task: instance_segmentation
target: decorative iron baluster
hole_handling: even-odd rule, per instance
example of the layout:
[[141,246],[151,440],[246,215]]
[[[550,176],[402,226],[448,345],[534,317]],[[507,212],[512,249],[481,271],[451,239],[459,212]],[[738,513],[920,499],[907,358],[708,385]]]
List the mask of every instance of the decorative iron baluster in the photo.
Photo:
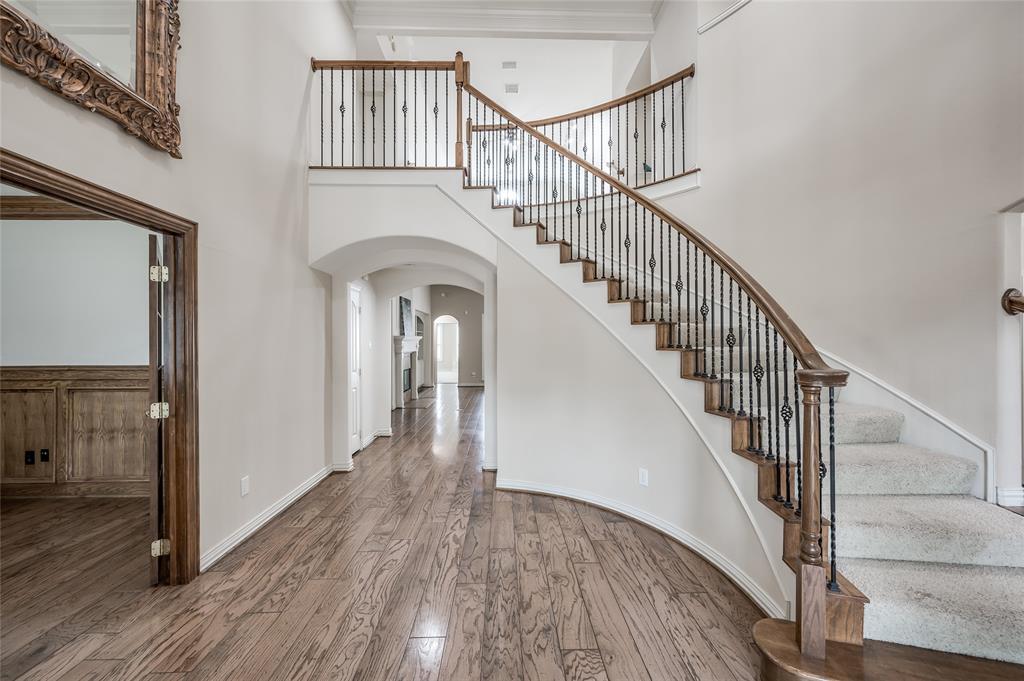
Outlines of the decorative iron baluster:
[[[331,166],[334,166],[334,87],[335,79],[334,74],[335,70],[332,66],[330,69],[330,102],[329,106],[330,112],[330,156]],[[323,70],[321,70],[321,81],[322,83]]]
[[728,309],[729,327],[726,341],[729,351],[729,356],[728,360],[729,368],[729,388],[728,413],[736,413],[734,402],[734,385],[733,385],[735,373],[734,358],[734,348],[736,344],[736,338],[734,332],[733,319],[734,319],[733,296],[734,281],[730,274],[729,289],[729,300]]
[[320,84],[320,165],[324,166],[324,118],[323,114],[324,104],[324,72],[321,68],[319,76]]
[[371,166],[376,166],[376,146],[375,142],[376,136],[376,110],[375,87],[375,77],[376,69],[371,69],[371,106],[370,110],[371,114],[371,157],[372,159]]
[[798,360],[794,354],[793,365],[794,393],[794,430],[796,447],[797,491],[797,503],[795,511],[795,515],[800,516],[802,511],[802,498],[803,494],[802,477],[802,452],[801,407],[800,389],[798,379]]
[[660,91],[662,96],[661,115],[661,119],[660,126],[662,134],[661,142],[662,144],[662,178],[666,178],[666,170],[667,166],[666,161],[666,149],[667,145],[665,141],[665,134],[667,125],[665,118],[665,88]]
[[676,132],[675,125],[676,121],[675,100],[675,94],[674,92],[675,80],[671,84],[670,102],[671,100],[671,147],[672,169],[672,175],[676,176],[676,157],[675,144]]
[[341,69],[341,82],[340,84],[341,100],[339,108],[340,116],[340,156],[342,165],[344,165],[345,130],[344,122],[346,111],[344,95],[345,89],[345,69]]
[[761,360],[760,335],[760,324],[759,309],[755,305],[754,312],[754,346],[756,350],[756,362],[753,371],[753,375],[756,382],[756,446],[751,450],[756,454],[763,455],[762,420],[762,383],[765,373]]
[[[781,478],[782,470],[781,462],[782,456],[780,448],[780,419],[777,413],[774,419],[774,448],[776,479],[776,492],[773,498],[778,502],[783,502]],[[773,360],[772,365],[775,372],[773,377],[774,393],[774,402],[776,410],[780,408],[779,397],[778,353],[778,331],[773,325],[772,329],[773,347]]]
[[708,314],[710,309],[707,303],[707,253],[701,250],[702,262],[701,285],[702,299],[700,308],[702,335],[702,346],[703,350],[702,357],[702,369],[700,375],[704,377],[709,377],[708,366]]
[[[711,353],[710,372],[709,378],[720,381],[721,377],[716,368],[716,355],[719,354],[715,336],[715,310],[716,306],[715,299],[715,262],[712,258],[711,265],[711,273],[710,280],[711,284],[710,297],[710,349]],[[719,383],[719,388],[718,392],[721,393],[721,384]]]
[[829,591],[836,592],[840,591],[837,579],[837,562],[836,539],[837,530],[836,521],[836,480],[835,457],[835,388],[829,385],[829,460],[830,482],[829,487],[830,513],[830,578],[827,586]]
[[[686,298],[687,299],[686,312],[686,339],[685,348],[690,349],[693,347],[691,343],[691,328],[693,325],[693,316],[690,304],[690,293],[688,290]],[[690,241],[687,236],[686,243],[686,277],[687,287],[690,283]],[[694,309],[697,307],[694,304]],[[697,366],[695,361],[694,366]]]
[[[739,408],[737,411],[737,416],[742,417],[748,416],[744,406],[744,376],[745,372],[744,363],[744,356],[743,352],[744,346],[742,339],[738,339],[739,355],[738,361],[739,365],[738,378],[739,383],[738,390],[738,396]],[[737,285],[737,309],[738,329],[742,335],[743,321],[743,290],[741,286]],[[749,312],[749,296],[748,298],[748,314]]]
[[762,447],[765,451],[766,460],[775,460],[775,453],[773,449],[772,436],[773,419],[772,394],[772,386],[774,374],[774,366],[771,360],[769,325],[769,320],[766,314],[764,321],[765,376],[766,380],[764,395],[764,399],[766,406],[766,410],[767,426],[764,432],[767,436],[767,447]]
[[360,92],[361,110],[364,116],[361,127],[361,165],[365,167],[365,140],[366,136],[365,123],[365,113],[366,109],[365,100],[365,69],[360,69]]
[[[676,249],[677,258],[676,273],[677,277],[675,282],[676,296],[676,307],[678,308],[677,325],[676,342],[675,346],[679,348],[683,346],[682,342],[683,334],[683,314],[682,291],[684,286],[681,274],[682,267],[681,258],[681,249],[682,243],[681,232],[677,231],[676,234],[677,238]],[[687,242],[687,256],[688,254],[688,240]]]
[[790,442],[790,423],[793,416],[793,408],[790,403],[789,394],[788,347],[783,339],[783,401],[781,409],[781,415],[783,420],[785,437],[784,441],[785,457],[785,496],[783,502],[783,506],[788,509],[792,509],[791,480],[792,473],[791,469]]

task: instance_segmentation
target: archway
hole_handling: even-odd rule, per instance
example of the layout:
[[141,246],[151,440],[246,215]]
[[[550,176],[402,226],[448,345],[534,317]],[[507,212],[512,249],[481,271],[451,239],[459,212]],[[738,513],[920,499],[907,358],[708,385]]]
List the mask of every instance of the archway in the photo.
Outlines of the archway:
[[436,380],[436,384],[459,384],[459,324],[457,319],[450,315],[440,315],[434,322],[434,335]]

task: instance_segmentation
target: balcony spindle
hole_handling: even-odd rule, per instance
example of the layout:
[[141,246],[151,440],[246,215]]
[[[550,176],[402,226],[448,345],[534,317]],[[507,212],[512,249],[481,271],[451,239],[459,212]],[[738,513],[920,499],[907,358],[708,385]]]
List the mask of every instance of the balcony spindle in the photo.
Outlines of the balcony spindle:
[[830,571],[828,585],[829,591],[840,592],[837,576],[837,561],[836,538],[837,531],[835,506],[836,502],[835,437],[835,387],[830,385],[828,389],[829,401],[828,426],[829,440],[829,468],[830,542],[829,556],[830,560]]

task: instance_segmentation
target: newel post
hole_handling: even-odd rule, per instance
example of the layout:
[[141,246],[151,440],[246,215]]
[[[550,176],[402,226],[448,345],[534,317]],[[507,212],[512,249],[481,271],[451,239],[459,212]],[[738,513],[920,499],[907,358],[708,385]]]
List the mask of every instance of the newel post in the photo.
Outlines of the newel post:
[[460,168],[464,167],[463,160],[463,132],[462,128],[463,112],[463,87],[466,81],[467,71],[462,52],[458,51],[455,56],[454,67],[456,90],[456,111],[455,116],[456,126],[455,166]]
[[796,587],[796,621],[797,641],[804,656],[820,659],[825,659],[827,630],[826,607],[826,572],[823,562],[822,541],[822,498],[820,470],[821,466],[821,443],[820,418],[822,388],[845,386],[848,373],[840,370],[826,369],[822,370],[800,370],[797,374],[802,396],[803,421],[802,448],[802,489],[799,570]]

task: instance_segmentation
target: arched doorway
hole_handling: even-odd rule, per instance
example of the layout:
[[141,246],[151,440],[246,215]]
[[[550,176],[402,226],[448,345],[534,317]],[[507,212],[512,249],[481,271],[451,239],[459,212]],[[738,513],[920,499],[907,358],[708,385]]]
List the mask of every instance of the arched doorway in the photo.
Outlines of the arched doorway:
[[436,384],[459,384],[459,327],[458,320],[450,315],[441,315],[434,322],[434,335]]

